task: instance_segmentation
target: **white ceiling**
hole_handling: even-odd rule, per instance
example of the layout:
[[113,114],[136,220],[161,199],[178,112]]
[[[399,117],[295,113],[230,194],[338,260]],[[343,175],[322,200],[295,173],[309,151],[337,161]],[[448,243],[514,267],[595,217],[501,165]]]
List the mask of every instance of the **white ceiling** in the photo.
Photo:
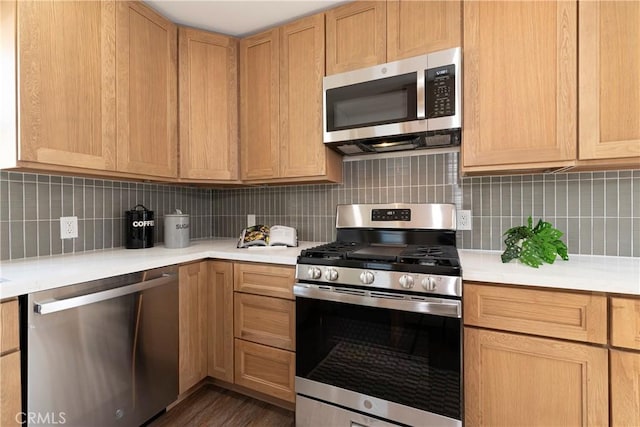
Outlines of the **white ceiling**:
[[175,23],[229,35],[238,36],[243,36],[255,33],[297,18],[334,7],[335,5],[348,2],[343,0],[236,0],[144,0],[150,6]]

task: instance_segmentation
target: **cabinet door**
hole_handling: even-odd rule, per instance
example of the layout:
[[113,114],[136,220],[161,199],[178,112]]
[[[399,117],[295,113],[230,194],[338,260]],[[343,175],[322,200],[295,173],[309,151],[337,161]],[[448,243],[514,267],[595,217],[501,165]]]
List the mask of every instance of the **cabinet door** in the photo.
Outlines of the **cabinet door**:
[[277,298],[246,294],[236,292],[234,296],[234,337],[288,350],[295,350],[295,306],[294,301]]
[[0,303],[0,354],[7,353],[19,349],[19,326],[18,299],[7,301]]
[[188,28],[179,28],[179,69],[180,177],[191,179],[232,180],[238,179],[238,120],[237,100],[238,96],[237,83],[237,42],[234,38]]
[[234,290],[242,292],[294,300],[293,287],[295,272],[295,267],[251,263],[234,263]]
[[[579,159],[610,159],[640,156],[640,25],[640,3],[636,1],[608,1],[604,2],[579,2],[579,76],[580,82],[579,105]],[[640,167],[640,159],[636,159],[636,165]]]
[[577,6],[575,1],[558,1],[486,2],[464,2],[464,141],[462,145],[463,172],[477,172],[561,167],[573,165],[576,159],[577,61]]
[[315,15],[284,26],[280,31],[281,39],[280,90],[280,115],[281,119],[280,142],[281,146],[280,159],[280,177],[299,177],[324,175],[326,167],[326,149],[323,143],[322,124],[323,105],[322,100],[322,81],[324,74],[324,15]]
[[274,29],[254,36],[242,39],[240,43],[240,51],[241,81],[240,85],[241,107],[240,115],[241,127],[241,175],[244,180],[271,178],[277,177],[279,170],[279,43],[278,30]]
[[611,414],[612,426],[616,427],[635,426],[640,425],[640,354],[613,350],[611,352]]
[[19,421],[19,415],[22,410],[21,405],[21,382],[20,359],[20,351],[0,357],[0,425],[5,426],[17,426],[22,424]]
[[116,170],[116,137],[115,24],[115,1],[93,2],[66,2],[48,0],[44,1],[18,1],[19,109],[19,160],[24,161],[101,170]]
[[638,350],[640,350],[640,299],[625,298],[619,297],[611,297],[611,345],[618,347],[623,347]]
[[162,177],[177,177],[177,30],[175,25],[139,2],[118,2],[117,7],[116,35],[117,51],[116,57],[117,99],[117,170],[123,172]]
[[358,1],[326,11],[326,69],[327,75],[334,74],[379,64],[386,62],[386,3],[382,1]]
[[235,338],[235,384],[284,400],[291,402],[295,400],[294,382],[295,378],[295,353],[242,340]]
[[387,5],[387,61],[394,61],[444,49],[458,47],[462,45],[461,1],[457,0],[431,1],[388,0]]
[[208,357],[207,370],[209,376],[232,383],[234,375],[233,364],[233,349],[234,345],[233,338],[233,266],[232,262],[216,261],[209,261],[207,295],[208,335]]
[[180,266],[179,273],[179,392],[183,393],[207,376],[207,262],[199,262]]
[[608,370],[607,349],[550,339],[537,338],[465,327],[464,336],[464,350],[465,412],[466,424],[470,426],[504,426],[593,425],[603,426],[608,425]]

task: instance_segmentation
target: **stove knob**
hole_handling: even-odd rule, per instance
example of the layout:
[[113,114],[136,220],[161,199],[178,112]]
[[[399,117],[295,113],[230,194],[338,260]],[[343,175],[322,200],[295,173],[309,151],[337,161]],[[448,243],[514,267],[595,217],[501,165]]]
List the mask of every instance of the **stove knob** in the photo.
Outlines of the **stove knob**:
[[402,275],[399,280],[399,282],[402,288],[406,289],[410,289],[414,287],[414,280],[412,276],[406,275]]
[[333,281],[337,280],[338,276],[338,272],[336,269],[332,268],[328,268],[325,272],[325,276],[326,280]]
[[370,271],[365,271],[360,274],[360,279],[361,283],[365,284],[369,284],[373,283],[375,278],[373,273]]
[[321,278],[322,274],[320,269],[317,267],[309,267],[308,271],[307,273],[310,279],[317,279]]
[[435,291],[436,289],[436,282],[434,278],[432,277],[427,277],[422,280],[422,282],[423,288],[427,291]]

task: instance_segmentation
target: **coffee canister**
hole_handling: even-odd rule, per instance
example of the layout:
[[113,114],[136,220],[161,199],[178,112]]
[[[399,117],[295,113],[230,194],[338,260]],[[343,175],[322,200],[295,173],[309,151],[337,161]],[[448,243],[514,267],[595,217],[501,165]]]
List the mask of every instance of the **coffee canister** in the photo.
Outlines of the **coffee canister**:
[[176,209],[174,214],[166,214],[164,217],[164,243],[166,248],[183,248],[189,246],[190,232],[189,215],[183,213],[178,209]]
[[154,246],[154,212],[139,204],[131,210],[125,212],[125,240],[127,249],[149,248]]

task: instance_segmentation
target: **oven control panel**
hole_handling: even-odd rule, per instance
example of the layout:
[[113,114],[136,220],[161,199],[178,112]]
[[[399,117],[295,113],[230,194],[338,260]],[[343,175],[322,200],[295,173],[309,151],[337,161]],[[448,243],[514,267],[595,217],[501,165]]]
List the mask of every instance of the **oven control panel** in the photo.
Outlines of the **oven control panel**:
[[392,291],[408,291],[423,294],[435,294],[462,297],[462,282],[461,277],[420,273],[413,273],[394,271],[388,271],[334,266],[312,265],[296,264],[296,279],[301,281],[336,286],[344,285],[351,286],[370,287]]
[[411,221],[411,209],[372,209],[371,214],[371,221]]

